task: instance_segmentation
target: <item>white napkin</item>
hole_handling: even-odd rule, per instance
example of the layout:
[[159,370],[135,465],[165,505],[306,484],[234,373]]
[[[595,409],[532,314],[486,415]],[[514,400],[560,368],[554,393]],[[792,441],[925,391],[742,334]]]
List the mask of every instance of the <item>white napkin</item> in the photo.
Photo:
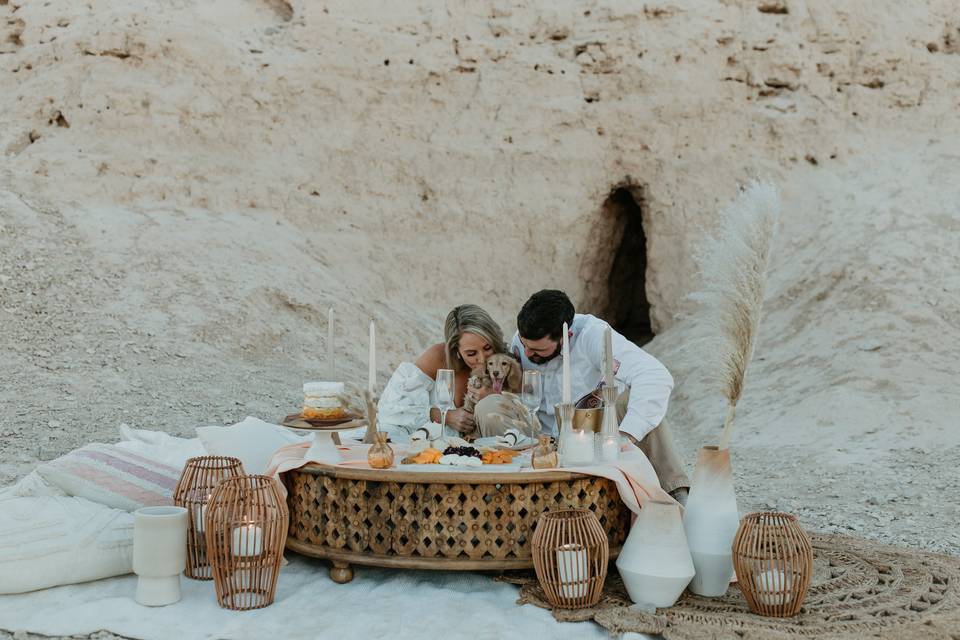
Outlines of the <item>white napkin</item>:
[[526,438],[522,435],[518,429],[512,428],[508,428],[503,435],[497,436],[496,440],[497,444],[509,447],[514,446]]

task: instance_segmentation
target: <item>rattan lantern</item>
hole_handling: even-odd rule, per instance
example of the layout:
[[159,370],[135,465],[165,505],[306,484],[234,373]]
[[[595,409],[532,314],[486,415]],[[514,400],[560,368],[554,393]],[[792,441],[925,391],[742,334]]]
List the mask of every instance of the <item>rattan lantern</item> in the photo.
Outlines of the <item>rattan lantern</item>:
[[224,609],[245,610],[265,607],[273,602],[289,524],[288,509],[277,482],[271,477],[259,475],[248,475],[223,480],[214,491],[207,508],[205,523],[207,543],[207,554],[212,570],[218,602]]
[[593,512],[583,509],[547,512],[540,516],[532,540],[532,554],[536,574],[549,603],[555,607],[573,609],[593,606],[599,601],[606,576],[609,559],[609,542],[602,526]]
[[184,467],[174,493],[175,506],[186,507],[188,515],[187,544],[187,563],[184,575],[190,578],[202,580],[212,580],[212,574],[206,554],[206,542],[204,532],[204,517],[209,499],[219,482],[227,478],[245,475],[242,464],[238,458],[222,456],[201,456],[188,459]]
[[742,520],[733,542],[733,561],[739,586],[751,611],[760,615],[775,617],[792,617],[800,611],[812,577],[813,563],[812,545],[809,538],[793,515],[775,512],[760,512],[747,515]]

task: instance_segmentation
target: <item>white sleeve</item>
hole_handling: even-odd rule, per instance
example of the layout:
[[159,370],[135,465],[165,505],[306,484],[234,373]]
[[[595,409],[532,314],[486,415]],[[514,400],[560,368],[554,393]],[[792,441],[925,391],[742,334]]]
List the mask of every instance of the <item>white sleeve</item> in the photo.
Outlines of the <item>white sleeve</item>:
[[[614,358],[619,364],[616,373],[616,378],[630,385],[630,392],[627,412],[620,424],[620,430],[628,433],[639,440],[660,424],[666,413],[674,382],[669,372],[661,362],[614,330],[612,334],[612,342]],[[597,323],[584,333],[584,337],[589,341],[588,357],[602,370],[603,338],[606,323]]]
[[390,378],[381,396],[378,407],[378,421],[382,430],[389,431],[401,430],[409,434],[421,426],[430,422],[431,394],[435,382],[413,363],[405,362],[400,365]]

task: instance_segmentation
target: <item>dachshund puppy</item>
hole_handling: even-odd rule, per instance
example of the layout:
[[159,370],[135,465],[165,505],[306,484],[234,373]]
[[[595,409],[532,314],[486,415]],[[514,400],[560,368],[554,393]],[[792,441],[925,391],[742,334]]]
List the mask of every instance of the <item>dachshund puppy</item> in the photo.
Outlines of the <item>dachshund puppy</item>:
[[490,356],[486,361],[485,365],[486,373],[490,376],[494,393],[500,393],[504,391],[519,393],[521,389],[522,375],[520,362],[509,354],[502,353]]
[[509,392],[518,393],[521,387],[522,375],[519,361],[509,354],[500,353],[490,356],[485,363],[477,366],[471,373],[468,383],[467,395],[465,396],[463,408],[469,412],[473,411],[475,404],[470,394],[470,390],[477,390],[485,388],[489,388],[495,393]]

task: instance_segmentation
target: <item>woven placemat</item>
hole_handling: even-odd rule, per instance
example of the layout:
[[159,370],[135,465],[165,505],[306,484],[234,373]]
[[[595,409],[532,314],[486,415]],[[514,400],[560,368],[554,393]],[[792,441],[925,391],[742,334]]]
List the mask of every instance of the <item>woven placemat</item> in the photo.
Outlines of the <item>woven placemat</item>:
[[[750,613],[739,589],[733,585],[722,598],[702,598],[686,592],[675,606],[651,614],[634,609],[615,567],[611,564],[601,601],[596,607],[582,610],[553,609],[553,616],[560,621],[594,621],[616,634],[630,631],[662,635],[667,640],[784,640],[802,638],[913,640],[960,640],[960,558],[919,552],[907,549],[882,545],[860,538],[829,534],[811,534],[814,552],[814,576],[803,608],[797,616],[787,619],[761,617]],[[530,603],[551,610],[533,572],[518,572],[501,576],[501,580],[522,586],[518,604]]]

